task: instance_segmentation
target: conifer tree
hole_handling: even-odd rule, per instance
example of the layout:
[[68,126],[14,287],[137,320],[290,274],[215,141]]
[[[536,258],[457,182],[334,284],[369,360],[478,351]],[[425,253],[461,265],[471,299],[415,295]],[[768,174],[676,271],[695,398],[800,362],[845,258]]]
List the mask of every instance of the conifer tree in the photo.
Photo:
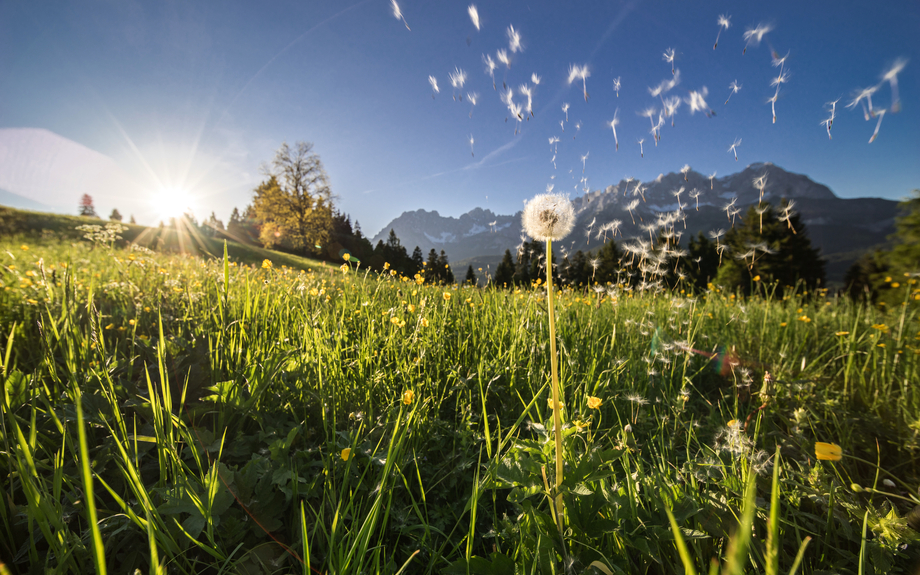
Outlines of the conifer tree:
[[438,258],[439,273],[443,274],[442,277],[444,282],[448,284],[452,284],[456,281],[448,262],[448,258],[444,250],[442,249]]
[[424,266],[424,257],[421,248],[418,246],[416,246],[411,256],[412,265],[412,269],[411,271],[412,275],[416,274],[421,272]]
[[117,208],[113,208],[113,209],[109,217],[110,222],[111,221],[115,221],[120,222],[123,220],[123,217]]
[[766,209],[762,215],[757,210],[757,206],[751,206],[740,225],[736,225],[725,235],[724,243],[729,247],[715,282],[729,290],[738,288],[749,294],[755,281],[777,284],[778,294],[801,281],[809,291],[824,283],[825,276],[824,263],[817,248],[813,248],[807,235],[807,231],[798,214],[792,213],[786,221],[781,221],[771,205],[762,205]]
[[475,286],[478,282],[477,277],[473,269],[472,265],[469,265],[465,276],[464,283]]
[[496,268],[495,274],[492,281],[492,285],[499,288],[510,287],[513,283],[513,278],[515,269],[513,257],[510,250],[506,250],[502,259],[502,260]]

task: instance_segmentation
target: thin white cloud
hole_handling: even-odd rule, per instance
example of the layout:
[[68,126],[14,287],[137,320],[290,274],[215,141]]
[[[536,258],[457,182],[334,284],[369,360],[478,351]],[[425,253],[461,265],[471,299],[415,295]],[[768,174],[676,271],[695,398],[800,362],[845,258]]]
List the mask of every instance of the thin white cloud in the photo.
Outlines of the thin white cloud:
[[484,167],[494,167],[527,159],[523,157],[511,159],[496,164],[484,165],[491,160],[500,156],[517,145],[521,141],[521,137],[517,137],[489,153],[480,160],[469,164],[465,166],[428,175],[394,184],[389,186],[364,190],[361,194],[368,194],[401,187],[429,180],[457,172],[475,170]]

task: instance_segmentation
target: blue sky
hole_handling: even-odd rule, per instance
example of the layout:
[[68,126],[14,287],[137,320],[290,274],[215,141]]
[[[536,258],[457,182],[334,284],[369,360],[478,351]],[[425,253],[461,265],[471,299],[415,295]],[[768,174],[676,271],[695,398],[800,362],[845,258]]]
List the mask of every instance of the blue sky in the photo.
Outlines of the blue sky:
[[[482,29],[474,28],[465,2],[403,0],[398,3],[410,29],[394,17],[389,0],[350,2],[119,2],[0,2],[0,153],[5,142],[7,165],[0,165],[0,186],[50,205],[76,208],[79,190],[94,189],[100,213],[115,207],[149,224],[158,218],[151,206],[162,187],[185,190],[199,218],[213,211],[225,222],[234,206],[244,208],[263,175],[260,170],[282,142],[311,141],[322,158],[338,203],[371,235],[403,211],[422,208],[456,216],[477,206],[508,214],[548,186],[576,195],[632,177],[647,181],[688,164],[699,173],[725,175],[766,160],[825,184],[840,196],[901,198],[920,185],[920,5],[914,0],[869,3],[840,1],[720,2],[611,1],[597,2],[476,2]],[[898,77],[901,111],[885,114],[876,141],[869,143],[878,118],[866,121],[860,106],[846,108],[857,89],[873,86],[900,57],[908,62]],[[682,98],[675,117],[666,119],[657,147],[642,109],[663,105],[648,89],[675,77],[662,54],[673,48],[680,82],[664,95]],[[47,130],[98,153],[70,154],[64,145],[48,165],[39,143],[17,146],[24,128]],[[519,123],[499,97],[505,83],[513,92],[513,103],[527,103],[519,88],[535,73],[542,79],[533,89],[533,114]],[[771,66],[771,51],[788,56],[773,121],[769,100],[779,68]],[[508,49],[511,66],[498,65],[495,91],[482,59]],[[691,111],[686,99],[705,88],[714,117]],[[762,23],[773,29],[743,54],[745,31]],[[889,109],[894,96],[886,81],[872,97],[875,109]],[[570,65],[588,66],[586,103],[580,79],[567,83]],[[829,116],[825,103],[839,98],[831,140],[820,122]],[[468,73],[463,90],[452,90],[448,76],[456,67]],[[68,185],[69,162],[83,164],[82,184]],[[521,34],[522,50],[509,52],[509,25]],[[86,163],[99,160],[99,182],[86,179]],[[720,13],[731,18],[714,51]],[[609,124],[618,109],[618,151]],[[436,78],[441,91],[433,96],[428,76]],[[740,138],[737,163],[728,147]],[[742,87],[725,105],[735,79]],[[467,93],[480,94],[472,107]],[[620,77],[619,97],[612,88]]]

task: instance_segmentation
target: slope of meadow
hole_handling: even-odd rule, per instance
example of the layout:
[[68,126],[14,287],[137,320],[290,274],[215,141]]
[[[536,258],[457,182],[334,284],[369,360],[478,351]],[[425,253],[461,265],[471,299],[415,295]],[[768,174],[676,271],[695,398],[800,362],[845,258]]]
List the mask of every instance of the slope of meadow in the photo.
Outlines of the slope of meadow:
[[[11,573],[74,573],[107,567],[113,572],[238,573],[668,573],[724,567],[727,572],[894,573],[916,564],[920,467],[920,291],[915,279],[903,279],[904,305],[885,313],[812,292],[772,299],[763,285],[760,296],[744,300],[714,289],[697,295],[635,293],[615,288],[561,293],[556,301],[564,417],[564,519],[557,528],[546,492],[556,469],[548,399],[549,349],[545,288],[508,291],[421,285],[414,278],[371,274],[353,266],[294,269],[272,254],[265,265],[246,265],[233,257],[189,257],[32,235],[0,238],[0,347],[3,385],[0,470],[0,560]],[[839,461],[816,460],[816,442],[831,442],[843,448]]]

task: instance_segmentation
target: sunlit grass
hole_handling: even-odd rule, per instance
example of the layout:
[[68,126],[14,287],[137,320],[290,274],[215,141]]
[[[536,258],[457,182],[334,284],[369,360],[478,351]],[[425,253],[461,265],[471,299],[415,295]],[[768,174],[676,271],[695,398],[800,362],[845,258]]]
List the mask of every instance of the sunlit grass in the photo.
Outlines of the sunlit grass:
[[[789,572],[801,551],[799,572],[856,569],[860,561],[882,573],[909,562],[913,547],[898,549],[917,535],[906,523],[920,476],[920,323],[912,285],[904,281],[905,305],[884,313],[822,292],[746,299],[713,288],[704,293],[651,295],[618,289],[556,292],[555,308],[563,405],[565,532],[560,538],[551,515],[544,470],[556,465],[550,398],[547,302],[543,286],[502,291],[426,285],[388,273],[378,275],[351,264],[295,270],[276,259],[270,266],[126,250],[24,236],[0,242],[0,353],[3,383],[0,470],[0,559],[13,573],[92,571],[94,558],[104,556],[110,571],[317,572],[507,572],[515,563],[528,572],[596,569],[600,572],[708,572],[713,559],[733,572]],[[817,461],[816,441],[841,446],[840,461]],[[753,525],[752,532],[733,538],[739,523]]]

